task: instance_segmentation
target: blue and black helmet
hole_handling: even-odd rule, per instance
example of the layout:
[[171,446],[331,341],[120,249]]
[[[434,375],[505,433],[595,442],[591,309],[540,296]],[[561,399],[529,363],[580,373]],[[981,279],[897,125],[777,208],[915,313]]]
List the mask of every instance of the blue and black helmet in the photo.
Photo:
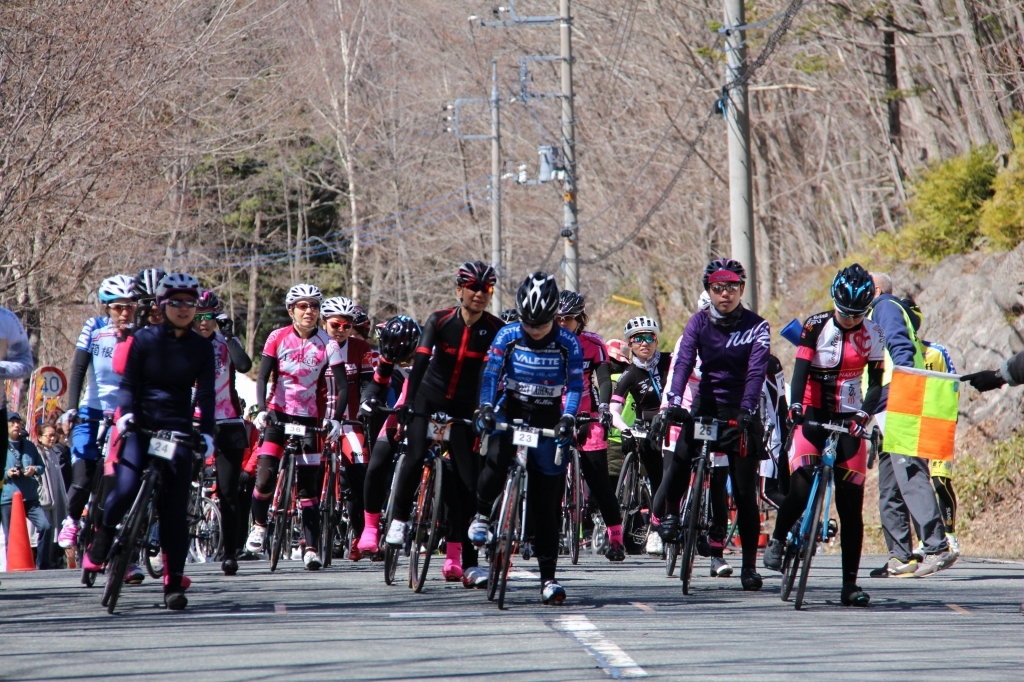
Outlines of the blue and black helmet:
[[866,314],[874,297],[874,286],[870,273],[859,264],[856,263],[839,271],[836,275],[831,288],[831,294],[837,309],[841,312],[851,316],[858,316]]

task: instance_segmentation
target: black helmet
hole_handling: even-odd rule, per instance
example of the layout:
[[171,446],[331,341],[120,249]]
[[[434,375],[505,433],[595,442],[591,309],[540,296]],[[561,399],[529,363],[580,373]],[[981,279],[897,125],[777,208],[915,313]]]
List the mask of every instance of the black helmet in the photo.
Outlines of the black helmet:
[[537,326],[551,321],[557,313],[559,308],[559,291],[554,276],[543,272],[538,271],[530,275],[523,281],[518,290],[516,300],[517,308],[521,321],[529,325]]
[[399,315],[389,319],[377,331],[378,349],[383,359],[392,363],[399,363],[408,360],[414,352],[421,337],[421,328],[412,317]]
[[166,275],[165,271],[160,268],[151,268],[140,270],[134,279],[134,291],[137,298],[143,299],[156,297],[157,288],[161,279]]
[[489,264],[479,261],[463,263],[459,268],[456,277],[456,283],[458,287],[463,287],[477,283],[490,287],[495,285],[497,277],[493,267]]
[[517,308],[510,308],[501,312],[499,316],[505,325],[519,321],[519,314]]
[[200,290],[200,294],[197,303],[197,309],[203,311],[212,311],[219,312],[221,307],[221,303],[218,297],[212,290]]
[[558,315],[568,317],[578,317],[585,312],[585,300],[583,295],[570,290],[562,290],[559,295],[559,306]]
[[841,312],[851,316],[858,316],[866,314],[874,297],[874,286],[870,273],[859,264],[856,263],[837,272],[831,288],[831,294],[837,309]]
[[369,337],[371,326],[372,326],[371,321],[368,315],[362,307],[357,305],[355,308],[355,314],[352,321],[353,327],[364,337]]
[[710,261],[705,269],[703,277],[703,286],[707,291],[712,283],[718,283],[735,282],[744,283],[746,280],[746,274],[742,264],[735,260],[728,258],[718,258]]

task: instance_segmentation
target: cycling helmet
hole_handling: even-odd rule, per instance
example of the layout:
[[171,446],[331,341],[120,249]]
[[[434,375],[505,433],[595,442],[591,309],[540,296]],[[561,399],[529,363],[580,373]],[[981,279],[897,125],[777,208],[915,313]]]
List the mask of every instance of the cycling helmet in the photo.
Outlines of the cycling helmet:
[[516,300],[517,308],[521,321],[529,325],[541,325],[550,321],[555,317],[559,307],[559,291],[554,276],[543,272],[538,271],[526,277],[518,289]]
[[342,316],[350,319],[354,319],[359,309],[351,299],[341,296],[327,298],[322,304],[321,309],[321,316],[326,319],[332,316]]
[[835,306],[840,312],[853,316],[865,315],[874,297],[874,285],[870,274],[860,264],[856,263],[837,272],[832,284],[831,293]]
[[510,308],[501,312],[499,316],[505,325],[519,321],[519,314],[517,308]]
[[422,333],[420,327],[413,318],[403,315],[398,315],[387,320],[381,328],[377,330],[378,349],[383,359],[391,363],[399,363],[408,360],[414,352],[419,342]]
[[735,260],[728,258],[718,258],[709,262],[705,269],[703,277],[703,286],[706,291],[712,283],[738,282],[743,283],[746,281],[746,274],[742,264]]
[[107,304],[117,299],[134,299],[134,280],[128,275],[118,274],[103,280],[99,288],[98,297],[102,303]]
[[609,339],[606,344],[609,353],[609,357],[613,360],[622,363],[629,363],[628,345],[625,341],[618,339]]
[[562,290],[559,295],[559,305],[558,316],[578,317],[584,313],[585,309],[585,300],[583,295],[570,290]]
[[364,337],[368,337],[370,333],[371,321],[368,315],[361,306],[355,305],[355,314],[353,318],[353,326],[360,335]]
[[151,268],[139,271],[134,280],[134,292],[137,298],[151,298],[156,296],[156,292],[160,281],[166,274],[164,270],[160,268]]
[[652,333],[656,335],[660,333],[660,328],[658,322],[649,316],[638,316],[628,320],[624,327],[624,332],[627,339],[639,333]]
[[459,268],[456,277],[456,282],[457,286],[461,287],[475,283],[480,283],[489,286],[494,286],[496,282],[497,277],[493,267],[489,264],[480,261],[464,262]]
[[204,289],[200,293],[197,303],[197,309],[204,312],[215,311],[219,311],[221,307],[221,303],[218,297],[213,291]]
[[314,285],[304,283],[300,283],[291,287],[287,293],[286,298],[286,307],[290,307],[300,300],[307,299],[312,299],[320,303],[324,300],[319,288]]
[[190,295],[198,300],[200,286],[196,278],[188,274],[182,273],[167,273],[160,281],[156,290],[156,294],[158,301],[162,303],[173,295],[182,293]]
[[712,305],[711,301],[710,296],[706,290],[701,293],[698,302],[698,311],[705,311],[710,309]]

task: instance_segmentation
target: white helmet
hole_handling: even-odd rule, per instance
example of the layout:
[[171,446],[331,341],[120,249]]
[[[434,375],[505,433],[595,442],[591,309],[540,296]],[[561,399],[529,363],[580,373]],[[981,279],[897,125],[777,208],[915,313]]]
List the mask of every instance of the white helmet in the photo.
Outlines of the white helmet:
[[156,290],[156,294],[158,301],[163,302],[171,296],[180,293],[184,293],[192,296],[198,299],[200,286],[198,280],[191,275],[183,273],[167,273],[160,281]]
[[286,296],[286,306],[290,307],[300,300],[305,299],[313,299],[320,303],[323,299],[320,289],[314,285],[304,283],[300,283],[290,288]]
[[354,320],[358,312],[358,307],[352,299],[341,296],[327,298],[322,304],[321,309],[321,314],[322,318],[326,319],[333,316],[343,316]]
[[133,292],[134,281],[132,277],[128,275],[120,274],[104,279],[99,288],[98,295],[99,300],[103,303],[109,303],[117,299],[134,299]]
[[698,311],[706,311],[710,309],[712,304],[710,296],[707,291],[702,291],[699,298],[698,303]]
[[657,321],[650,317],[646,316],[637,316],[627,321],[624,328],[625,336],[629,339],[636,334],[645,332],[652,333],[657,335],[660,331]]

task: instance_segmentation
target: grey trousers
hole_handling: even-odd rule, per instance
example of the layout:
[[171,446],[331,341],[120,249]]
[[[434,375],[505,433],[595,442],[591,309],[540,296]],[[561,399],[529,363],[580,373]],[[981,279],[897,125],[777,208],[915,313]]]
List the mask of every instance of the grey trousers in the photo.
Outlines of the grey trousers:
[[941,517],[930,476],[929,463],[925,459],[883,452],[878,460],[879,484],[879,509],[883,531],[890,556],[904,562],[909,560],[913,552],[911,529],[911,519],[920,531],[925,553],[932,554],[946,551],[948,546]]

